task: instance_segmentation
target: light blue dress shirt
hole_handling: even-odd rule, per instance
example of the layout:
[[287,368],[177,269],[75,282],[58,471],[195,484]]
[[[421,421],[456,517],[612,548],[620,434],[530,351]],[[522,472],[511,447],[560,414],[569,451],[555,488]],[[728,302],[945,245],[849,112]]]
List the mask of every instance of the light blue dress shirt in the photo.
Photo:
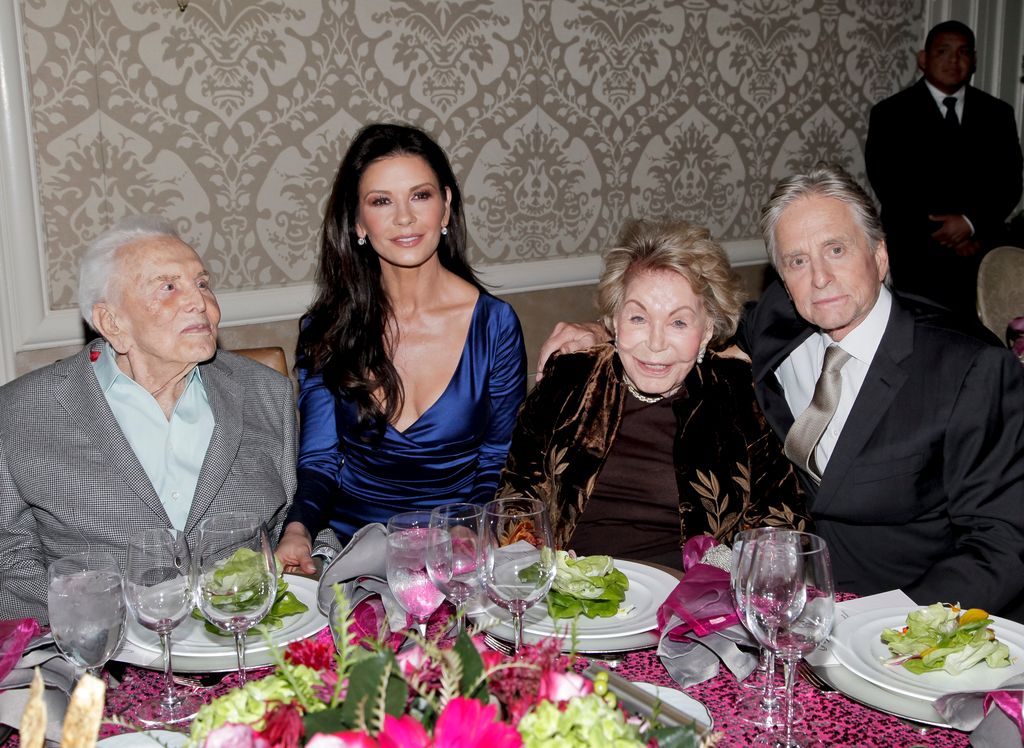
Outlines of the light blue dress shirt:
[[189,514],[199,475],[214,427],[214,419],[198,366],[189,374],[184,389],[168,419],[154,397],[140,385],[118,368],[115,360],[116,354],[108,344],[100,349],[101,354],[93,364],[100,386],[123,433],[149,478],[174,527],[183,531]]

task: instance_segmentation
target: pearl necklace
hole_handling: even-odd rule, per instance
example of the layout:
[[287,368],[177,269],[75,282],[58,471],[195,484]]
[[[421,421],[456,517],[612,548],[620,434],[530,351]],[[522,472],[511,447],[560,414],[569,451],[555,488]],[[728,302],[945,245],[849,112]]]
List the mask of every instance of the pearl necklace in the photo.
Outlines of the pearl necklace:
[[661,401],[664,397],[664,395],[657,395],[651,396],[642,394],[633,384],[628,376],[623,371],[623,378],[627,388],[631,395],[640,401],[648,404],[652,404]]

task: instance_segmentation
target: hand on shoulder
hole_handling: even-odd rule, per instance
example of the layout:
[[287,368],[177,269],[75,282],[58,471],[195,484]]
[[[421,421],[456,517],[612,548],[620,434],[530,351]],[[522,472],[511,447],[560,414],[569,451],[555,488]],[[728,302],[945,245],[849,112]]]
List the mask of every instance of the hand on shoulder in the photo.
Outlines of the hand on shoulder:
[[578,323],[558,322],[552,332],[542,345],[539,354],[536,380],[540,382],[548,358],[554,353],[571,353],[598,345],[609,340],[611,336],[603,324],[598,322]]

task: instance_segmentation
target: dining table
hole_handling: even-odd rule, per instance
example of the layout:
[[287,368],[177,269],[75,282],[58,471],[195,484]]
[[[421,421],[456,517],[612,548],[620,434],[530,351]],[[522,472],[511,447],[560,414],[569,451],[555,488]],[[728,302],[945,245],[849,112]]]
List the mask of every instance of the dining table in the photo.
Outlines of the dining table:
[[[823,691],[800,679],[795,686],[795,699],[803,707],[804,719],[799,727],[817,738],[822,746],[843,746],[899,748],[913,746],[931,746],[953,748],[969,745],[968,734],[951,729],[915,724],[862,705],[835,691]],[[750,745],[760,730],[744,720],[737,709],[737,702],[749,689],[723,667],[715,677],[685,689],[686,693],[706,706],[713,720],[713,731],[720,733],[718,745],[724,748]],[[105,716],[130,723],[138,704],[146,698],[158,694],[162,686],[163,672],[113,661],[105,667],[104,676],[107,681]],[[617,660],[596,662],[630,681],[646,682],[665,687],[677,687],[653,648],[627,653]],[[239,685],[237,673],[230,673],[213,682],[200,674],[189,673],[197,682],[189,687],[206,702]],[[123,732],[128,728],[104,723],[99,734],[101,739]],[[248,674],[249,679],[262,678],[274,671],[272,667],[252,668]],[[3,748],[19,746],[16,731],[0,743]],[[591,663],[587,658],[580,657],[574,663],[575,670],[582,671]],[[330,630],[326,627],[314,636],[330,640]]]

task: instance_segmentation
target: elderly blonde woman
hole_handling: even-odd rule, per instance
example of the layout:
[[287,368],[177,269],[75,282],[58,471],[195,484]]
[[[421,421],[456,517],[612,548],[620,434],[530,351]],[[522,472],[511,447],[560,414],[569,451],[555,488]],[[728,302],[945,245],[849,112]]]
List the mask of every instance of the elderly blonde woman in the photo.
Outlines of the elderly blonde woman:
[[726,543],[741,529],[764,524],[802,528],[805,521],[804,503],[792,468],[756,403],[748,362],[715,354],[708,347],[728,340],[736,331],[742,300],[739,282],[725,254],[706,229],[681,222],[653,223],[639,220],[627,226],[615,247],[607,252],[597,295],[602,318],[615,340],[582,351],[551,356],[542,378],[522,407],[498,495],[523,494],[541,499],[549,505],[557,546],[584,554],[598,553],[660,563],[681,569],[681,545],[688,537],[706,533]]

